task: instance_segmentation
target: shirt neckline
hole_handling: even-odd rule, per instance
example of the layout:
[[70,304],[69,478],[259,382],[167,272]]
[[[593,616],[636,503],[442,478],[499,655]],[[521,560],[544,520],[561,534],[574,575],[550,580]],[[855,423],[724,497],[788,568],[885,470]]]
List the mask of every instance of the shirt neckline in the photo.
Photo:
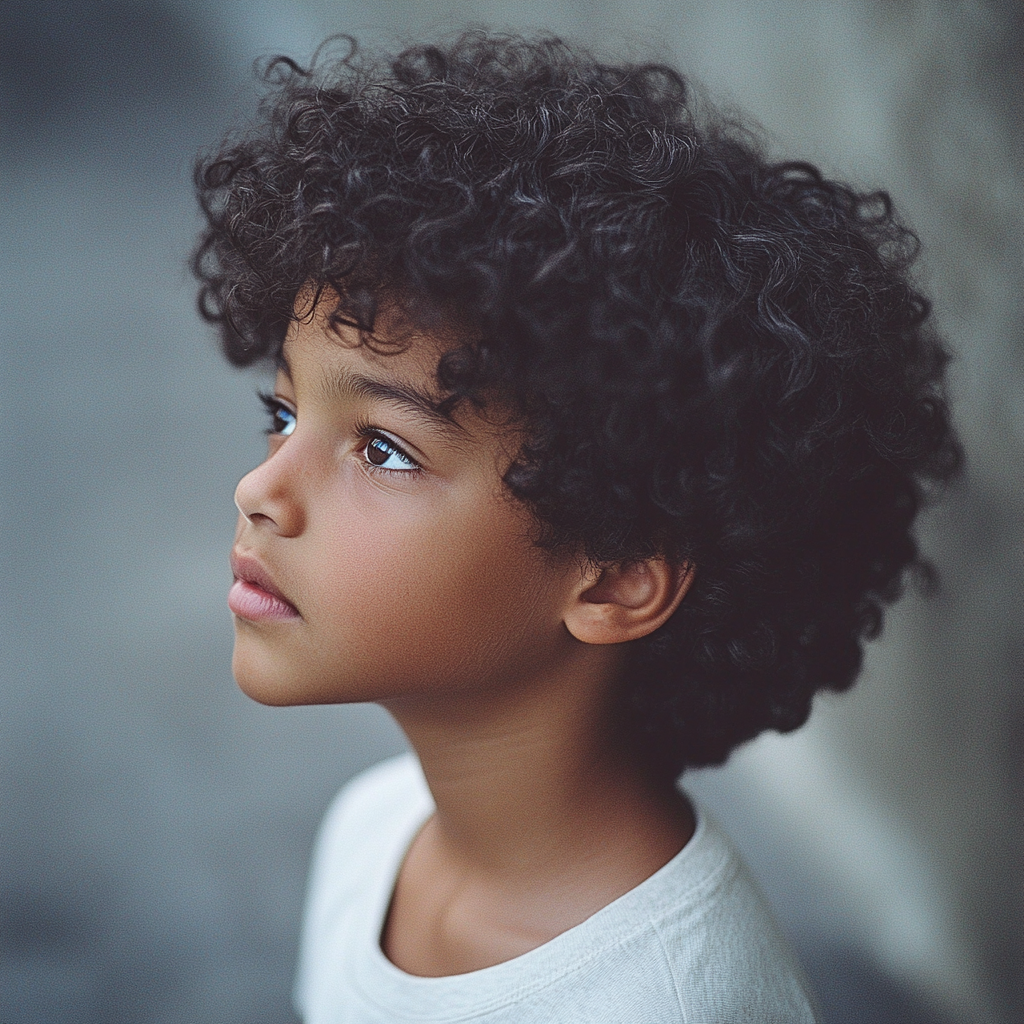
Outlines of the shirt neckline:
[[[410,787],[415,787],[407,806],[391,820],[386,852],[356,905],[346,953],[354,981],[363,998],[397,1018],[424,1022],[441,1019],[448,1023],[497,1009],[550,985],[595,957],[648,928],[669,909],[673,913],[713,881],[731,858],[723,856],[722,846],[704,808],[688,795],[695,817],[694,833],[679,853],[649,877],[580,923],[532,950],[510,960],[472,972],[438,977],[423,977],[407,973],[388,960],[380,945],[385,916],[390,906],[399,870],[414,839],[435,809],[417,763],[409,757]],[[669,886],[674,898],[668,903],[657,895]]]

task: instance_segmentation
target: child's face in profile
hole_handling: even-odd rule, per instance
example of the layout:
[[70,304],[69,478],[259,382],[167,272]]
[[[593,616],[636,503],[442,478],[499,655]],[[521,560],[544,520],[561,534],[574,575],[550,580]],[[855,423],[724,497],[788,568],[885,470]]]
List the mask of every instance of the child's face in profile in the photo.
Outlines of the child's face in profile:
[[514,446],[514,434],[471,409],[460,409],[454,423],[431,411],[426,400],[436,389],[434,370],[443,343],[419,335],[403,353],[381,355],[358,343],[354,331],[318,315],[310,322],[293,324],[282,350],[285,367],[276,378],[267,459],[239,482],[235,497],[241,512],[231,559],[236,577],[229,600],[237,624],[233,671],[242,690],[261,702],[277,705],[381,700],[493,686],[536,676],[573,641],[561,621],[566,598],[580,582],[580,566],[574,558],[553,556],[532,544],[530,515],[502,491],[501,477]]

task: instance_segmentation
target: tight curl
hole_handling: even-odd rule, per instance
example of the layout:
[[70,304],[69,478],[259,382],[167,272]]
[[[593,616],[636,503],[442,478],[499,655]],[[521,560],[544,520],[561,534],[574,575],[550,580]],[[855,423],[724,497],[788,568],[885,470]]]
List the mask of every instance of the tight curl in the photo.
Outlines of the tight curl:
[[815,692],[849,688],[861,667],[863,642],[880,633],[884,606],[899,596],[909,573],[925,569],[910,529],[924,501],[961,461],[942,387],[948,355],[929,323],[929,304],[908,275],[919,246],[884,192],[860,192],[803,162],[773,162],[741,123],[695,106],[684,78],[664,64],[607,64],[559,40],[470,32],[446,45],[416,45],[393,57],[365,57],[350,40],[348,56],[305,68],[279,57],[264,70],[268,89],[257,126],[198,163],[195,178],[207,225],[194,258],[203,317],[219,326],[226,356],[238,366],[277,356],[303,289],[340,298],[334,316],[359,327],[366,344],[388,347],[373,331],[378,304],[395,304],[420,329],[458,322],[461,342],[437,366],[438,385],[448,408],[500,398],[522,424],[526,440],[505,477],[506,488],[534,511],[540,545],[576,550],[597,564],[659,556],[696,567],[695,583],[677,612],[653,635],[632,643],[620,708],[622,727],[661,774],[721,762],[736,745],[769,728],[787,732],[806,721]]

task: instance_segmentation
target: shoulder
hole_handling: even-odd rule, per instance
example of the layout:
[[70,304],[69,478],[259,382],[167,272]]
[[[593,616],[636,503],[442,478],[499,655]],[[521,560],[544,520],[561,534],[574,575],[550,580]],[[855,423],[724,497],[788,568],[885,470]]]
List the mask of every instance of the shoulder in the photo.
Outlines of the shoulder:
[[340,894],[341,890],[359,884],[359,880],[376,873],[383,862],[390,860],[395,850],[403,850],[411,835],[427,816],[432,806],[432,801],[417,760],[409,753],[380,763],[358,775],[344,786],[334,798],[325,813],[314,846],[307,901],[311,904]]
[[310,882],[313,887],[327,875],[335,875],[345,864],[357,871],[360,861],[397,839],[406,821],[423,814],[430,805],[430,796],[417,761],[411,754],[404,754],[376,765],[358,775],[341,788],[329,805],[322,819],[314,846]]
[[430,797],[417,760],[412,754],[402,754],[373,766],[356,776],[344,786],[333,799],[324,816],[318,839],[319,846],[337,831],[368,825],[376,820],[393,818],[395,814],[430,804]]
[[360,773],[345,784],[331,800],[321,820],[314,845],[312,869],[315,876],[320,862],[358,835],[384,840],[384,833],[391,833],[388,824],[396,825],[431,805],[431,798],[417,761],[412,754],[403,754],[380,763]]
[[664,870],[663,884],[654,888],[650,919],[665,961],[675,980],[682,1005],[699,1019],[811,1022],[816,1021],[815,1000],[793,952],[774,919],[764,897],[733,843],[706,809],[697,805],[698,827],[691,842]]
[[818,1020],[815,1000],[759,889],[730,840],[704,809],[697,805],[697,829],[683,850],[658,872],[578,926],[516,960],[482,973],[497,978],[510,974],[508,1014],[486,1020],[588,1022],[650,1021],[660,1024],[701,1024],[732,1021],[754,1024],[814,1024]]
[[338,943],[351,928],[353,913],[382,921],[397,867],[408,841],[433,807],[430,795],[416,759],[409,754],[385,761],[356,776],[339,791],[325,812],[315,844],[307,887],[294,998],[303,1016],[313,993],[324,980],[333,976]]

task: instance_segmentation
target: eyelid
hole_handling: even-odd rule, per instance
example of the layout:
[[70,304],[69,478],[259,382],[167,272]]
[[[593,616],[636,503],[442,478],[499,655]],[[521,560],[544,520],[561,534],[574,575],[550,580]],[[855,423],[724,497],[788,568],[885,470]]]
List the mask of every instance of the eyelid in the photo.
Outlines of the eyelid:
[[[297,411],[288,401],[268,392],[260,390],[257,394],[267,413],[272,416],[284,412],[293,419],[292,431],[297,420]],[[289,436],[292,430],[286,432],[275,430],[272,425],[266,428],[266,433],[271,436]]]
[[[355,434],[368,442],[375,437],[383,440],[393,447],[418,470],[423,470],[423,465],[421,459],[416,457],[410,450],[412,446],[400,438],[381,428],[377,427],[367,421],[359,420],[354,426]],[[387,472],[410,472],[413,470],[383,470]],[[376,466],[367,460],[367,464],[378,470],[384,467]]]
[[287,409],[290,413],[294,414],[296,410],[292,403],[286,398],[282,398],[281,396],[270,391],[257,391],[256,395],[267,409],[275,409],[280,406],[283,409]]
[[257,394],[260,400],[270,412],[280,407],[285,409],[295,416],[298,412],[292,403],[274,393],[260,390]]

